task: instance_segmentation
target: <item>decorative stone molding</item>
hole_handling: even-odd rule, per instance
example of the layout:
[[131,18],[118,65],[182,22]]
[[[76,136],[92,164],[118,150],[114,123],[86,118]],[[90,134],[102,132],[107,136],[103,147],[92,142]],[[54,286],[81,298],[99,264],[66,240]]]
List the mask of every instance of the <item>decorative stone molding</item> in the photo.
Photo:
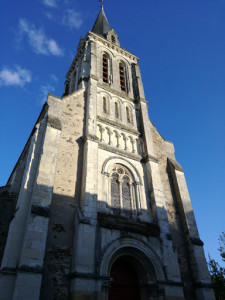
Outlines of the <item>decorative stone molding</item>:
[[21,265],[18,269],[19,272],[32,273],[36,273],[43,274],[43,268],[39,266],[35,266],[33,267],[25,265]]
[[4,269],[3,267],[0,271],[0,274],[13,275],[15,275],[17,272],[17,268],[4,267]]
[[123,150],[119,149],[115,147],[110,146],[105,144],[101,144],[99,143],[98,147],[101,149],[108,151],[112,153],[116,154],[132,159],[140,162],[141,160],[141,156],[131,153],[129,153]]
[[62,130],[62,127],[61,120],[55,117],[48,115],[48,121],[47,125],[58,130]]
[[90,219],[84,216],[82,212],[79,207],[76,207],[77,216],[78,216],[79,223],[90,225],[91,223]]
[[100,276],[96,274],[90,273],[75,272],[77,271],[70,273],[70,277],[71,279],[76,278],[80,278],[93,279],[97,279],[97,280],[99,279],[107,281],[110,281],[110,277],[106,276]]
[[102,291],[103,291],[108,294],[110,290],[112,283],[112,279],[107,280],[103,281],[102,286]]
[[169,158],[167,159],[170,166],[173,166],[174,169],[181,172],[184,172],[183,168],[180,166],[178,162],[171,158]]
[[115,43],[110,42],[102,37],[101,36],[89,31],[87,35],[86,36],[86,40],[89,36],[90,39],[94,41],[98,41],[102,43],[102,44],[106,46],[110,49],[112,49],[118,52],[118,53],[123,55],[132,61],[132,62],[137,63],[139,60],[139,58],[123,48],[114,44]]
[[28,273],[43,274],[43,268],[39,266],[35,266],[33,267],[25,265],[21,265],[21,266],[17,268],[13,268],[5,267],[0,270],[0,274],[10,275],[14,275],[18,273],[19,272],[24,273]]
[[138,171],[134,165],[129,161],[123,158],[117,156],[113,156],[105,160],[102,167],[102,174],[109,174],[109,167],[114,164],[121,164],[128,168],[135,178],[135,184],[138,185],[142,185],[142,182],[141,177]]
[[194,284],[195,288],[202,288],[213,289],[213,285],[211,283],[197,282],[195,283]]
[[175,286],[182,287],[185,285],[181,282],[171,281],[167,280],[169,281],[162,281],[158,280],[157,283],[161,285],[171,286]]
[[150,236],[159,237],[160,235],[160,228],[156,225],[152,223],[148,223],[141,221],[137,219],[133,219],[120,216],[104,214],[99,212],[98,215],[98,221],[100,225],[104,228],[113,229],[121,231],[134,233],[141,234],[146,236]]
[[[164,281],[166,280],[165,275],[164,269],[161,258],[158,255],[155,250],[141,240],[130,237],[123,237],[115,240],[108,246],[104,250],[100,259],[100,275],[105,276],[109,276],[109,272],[110,268],[115,260],[121,256],[128,255],[132,256],[139,262],[142,267],[145,274],[146,274],[146,278],[145,282],[149,282],[155,279],[155,280]],[[153,274],[150,280],[149,274]]]
[[33,204],[31,208],[31,213],[37,215],[37,216],[41,216],[47,218],[49,218],[50,213],[50,209],[49,205],[48,207],[45,207],[38,205]]
[[112,88],[109,84],[103,83],[98,82],[97,86],[100,88],[101,88],[108,91],[108,92],[113,93],[113,94],[118,96],[131,102],[134,103],[134,99],[129,97],[127,93],[125,92],[120,92]]
[[147,163],[145,162],[152,161],[156,163],[160,162],[159,161],[158,159],[151,155],[146,155],[146,156],[142,158],[142,162]]
[[106,124],[109,124],[118,128],[122,130],[124,130],[130,133],[132,133],[138,136],[140,136],[140,133],[136,130],[127,126],[124,125],[119,122],[116,122],[105,118],[100,116],[97,116],[97,119]]
[[202,240],[200,238],[196,237],[190,236],[190,240],[193,245],[203,246],[204,244]]
[[92,74],[90,76],[91,79],[98,81],[99,78],[96,76]]
[[83,139],[83,141],[85,144],[87,140],[96,141],[94,142],[99,142],[99,141],[98,137],[93,135],[87,134]]

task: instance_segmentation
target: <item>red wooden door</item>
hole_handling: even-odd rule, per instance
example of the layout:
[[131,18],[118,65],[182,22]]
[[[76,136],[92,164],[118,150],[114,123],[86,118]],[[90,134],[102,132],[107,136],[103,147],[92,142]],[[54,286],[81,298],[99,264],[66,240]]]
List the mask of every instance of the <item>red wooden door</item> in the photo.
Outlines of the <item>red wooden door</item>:
[[138,276],[135,270],[125,259],[121,258],[119,258],[113,265],[111,270],[110,275],[113,280],[109,294],[109,300],[140,300],[140,294],[139,281]]

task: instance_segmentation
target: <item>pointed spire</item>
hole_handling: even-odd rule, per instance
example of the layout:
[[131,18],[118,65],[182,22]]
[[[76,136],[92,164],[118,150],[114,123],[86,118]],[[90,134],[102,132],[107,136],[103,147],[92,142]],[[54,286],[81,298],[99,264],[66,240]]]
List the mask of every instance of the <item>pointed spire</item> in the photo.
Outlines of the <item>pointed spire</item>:
[[105,37],[106,37],[106,35],[111,29],[111,28],[108,21],[103,8],[103,1],[99,1],[101,2],[101,9],[93,27],[92,32],[99,34]]

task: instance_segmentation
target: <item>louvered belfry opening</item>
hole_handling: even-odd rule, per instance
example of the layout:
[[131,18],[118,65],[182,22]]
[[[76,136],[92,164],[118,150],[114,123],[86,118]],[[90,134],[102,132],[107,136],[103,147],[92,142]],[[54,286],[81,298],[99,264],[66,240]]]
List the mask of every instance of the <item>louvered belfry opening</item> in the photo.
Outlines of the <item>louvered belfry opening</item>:
[[116,42],[115,36],[113,36],[111,37],[112,43],[114,43]]
[[107,83],[109,82],[108,75],[108,56],[107,54],[103,54],[103,82]]
[[121,89],[122,91],[126,91],[126,87],[125,76],[125,68],[123,63],[120,63],[119,65],[120,79],[120,83]]

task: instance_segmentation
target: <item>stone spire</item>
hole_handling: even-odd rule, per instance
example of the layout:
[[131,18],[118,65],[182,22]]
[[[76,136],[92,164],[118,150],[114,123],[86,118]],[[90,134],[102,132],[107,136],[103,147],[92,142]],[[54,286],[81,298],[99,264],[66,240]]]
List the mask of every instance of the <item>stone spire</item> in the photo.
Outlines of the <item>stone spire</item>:
[[93,27],[92,32],[103,36],[106,37],[106,35],[111,29],[111,28],[108,21],[103,8],[103,5],[101,5],[101,9]]

